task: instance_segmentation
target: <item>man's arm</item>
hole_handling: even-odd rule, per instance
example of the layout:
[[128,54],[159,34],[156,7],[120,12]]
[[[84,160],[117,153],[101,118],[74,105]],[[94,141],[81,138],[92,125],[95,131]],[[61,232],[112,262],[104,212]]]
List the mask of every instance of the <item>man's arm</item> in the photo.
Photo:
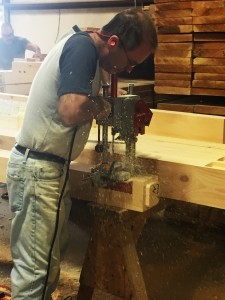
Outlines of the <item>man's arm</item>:
[[75,126],[85,124],[89,122],[94,118],[103,120],[107,118],[111,111],[111,107],[110,103],[103,98],[99,96],[89,98],[87,95],[79,94],[65,94],[60,97],[58,108],[58,112],[60,116],[63,123],[67,126]]
[[29,41],[28,42],[26,48],[26,49],[34,52],[34,57],[39,58],[42,60],[42,54],[39,46]]

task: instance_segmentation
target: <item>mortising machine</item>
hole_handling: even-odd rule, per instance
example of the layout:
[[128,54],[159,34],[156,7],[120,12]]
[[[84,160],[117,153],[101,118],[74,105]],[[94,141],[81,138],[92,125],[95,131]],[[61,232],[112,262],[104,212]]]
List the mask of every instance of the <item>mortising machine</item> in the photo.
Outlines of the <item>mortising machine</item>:
[[[149,126],[152,116],[152,112],[144,101],[137,95],[133,95],[133,84],[128,85],[128,95],[117,96],[117,77],[114,73],[111,77],[111,94],[109,97],[109,85],[103,85],[103,97],[109,101],[112,106],[112,110],[107,120],[102,121],[98,120],[96,122],[98,126],[98,143],[94,149],[98,152],[102,152],[102,163],[97,167],[92,170],[92,178],[94,185],[100,187],[114,184],[125,181],[141,172],[135,162],[136,143],[138,134],[145,134],[145,126]],[[114,157],[114,151],[115,139],[125,143],[125,158],[123,162],[116,161]],[[111,145],[111,161],[109,158],[110,152],[109,154],[110,143],[108,137],[110,127],[111,129],[112,140]],[[102,132],[102,141],[101,138],[101,130]]]

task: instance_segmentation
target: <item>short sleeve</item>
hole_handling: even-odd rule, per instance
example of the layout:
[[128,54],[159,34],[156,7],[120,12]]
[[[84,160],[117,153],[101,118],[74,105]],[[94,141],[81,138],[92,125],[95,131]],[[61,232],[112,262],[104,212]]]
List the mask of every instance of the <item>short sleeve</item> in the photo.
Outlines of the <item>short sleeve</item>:
[[58,97],[64,94],[73,93],[84,94],[88,95],[91,94],[92,86],[92,82],[95,75],[98,57],[97,51],[95,46],[92,40],[87,34],[78,33],[71,36],[65,44],[59,61],[60,78],[60,82],[58,90]]

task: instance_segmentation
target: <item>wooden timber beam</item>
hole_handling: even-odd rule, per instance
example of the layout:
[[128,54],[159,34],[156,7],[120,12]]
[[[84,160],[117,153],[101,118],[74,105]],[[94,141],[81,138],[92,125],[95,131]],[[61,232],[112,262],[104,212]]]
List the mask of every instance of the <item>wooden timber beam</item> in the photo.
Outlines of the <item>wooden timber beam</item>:
[[[157,174],[160,187],[159,196],[179,200],[225,209],[225,188],[223,183],[225,180],[225,146],[224,142],[225,132],[225,117],[213,116],[178,112],[153,110],[153,117],[150,126],[146,131],[146,134],[138,137],[138,141],[136,146],[137,162],[146,175],[134,179],[138,191],[143,191],[136,196],[129,194],[124,195],[117,191],[94,189],[90,192],[87,187],[91,187],[90,182],[84,181],[90,173],[90,168],[101,162],[101,156],[95,152],[94,148],[97,142],[97,129],[94,125],[90,133],[89,140],[84,151],[76,161],[71,163],[70,180],[73,182],[75,178],[80,180],[80,184],[71,184],[71,192],[73,197],[92,201],[98,203],[117,206],[123,208],[132,209],[138,211],[143,211],[156,204],[157,199],[146,205],[146,201],[150,200],[146,196],[146,190],[150,195],[149,188],[149,184],[155,180]],[[14,120],[14,126],[11,118],[5,127],[0,126],[0,147],[2,155],[1,159],[4,167],[8,158],[10,149],[13,144],[18,129],[17,119]],[[115,153],[120,160],[124,154],[124,146],[119,143],[115,143]],[[1,176],[0,181],[5,181],[5,169],[1,168]]]

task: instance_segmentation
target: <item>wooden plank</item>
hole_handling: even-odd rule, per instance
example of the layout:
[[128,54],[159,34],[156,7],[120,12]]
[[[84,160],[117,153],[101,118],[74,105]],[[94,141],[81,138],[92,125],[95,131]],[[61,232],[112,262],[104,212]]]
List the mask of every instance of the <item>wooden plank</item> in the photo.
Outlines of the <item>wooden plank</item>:
[[155,93],[161,94],[165,94],[182,95],[190,95],[191,93],[191,88],[176,87],[172,87],[164,86],[163,87],[159,86],[155,86],[154,89]]
[[0,149],[0,182],[6,183],[6,171],[9,157],[10,153],[10,151]]
[[208,25],[193,25],[193,31],[196,32],[224,32],[225,30],[225,24],[210,24]]
[[0,93],[0,99],[8,100],[12,100],[22,102],[27,102],[28,96],[16,94],[4,93]]
[[[194,50],[225,50],[225,42],[197,42],[195,43],[194,44]],[[225,36],[224,37],[225,39]]]
[[205,87],[209,88],[218,89],[225,89],[225,81],[208,80],[193,80],[192,82],[192,86],[195,87],[200,87],[205,88]]
[[157,51],[155,55],[155,56],[160,57],[172,57],[187,58],[192,57],[192,50],[181,50],[183,51],[177,50],[170,50],[172,51],[164,50],[157,50]]
[[200,88],[193,88],[195,87],[191,88],[191,94],[194,95],[198,95],[215,96],[225,96],[225,90],[218,89],[214,89]]
[[158,86],[175,87],[189,87],[191,86],[191,82],[190,81],[180,80],[155,80],[155,87]]
[[[191,17],[192,15],[192,10],[190,9],[185,9],[181,10],[181,9],[179,10],[175,10],[177,11],[172,10],[160,11],[155,11],[154,13],[154,17],[157,18],[167,17],[171,17],[175,18],[175,17],[179,18],[184,17]],[[165,2],[167,2],[166,0]]]
[[154,0],[153,2],[157,4],[158,3],[163,3],[174,2],[175,3],[179,1],[188,1],[186,0]]
[[[162,26],[158,26],[158,32],[159,34],[162,33],[160,34],[167,33],[165,34],[169,33],[167,34],[176,33],[189,33],[193,32],[193,25],[166,25]],[[195,26],[197,26],[196,24]]]
[[151,135],[161,136],[185,139],[189,140],[208,141],[212,143],[224,143],[224,131],[225,121],[224,117],[220,117],[203,115],[174,112],[157,110],[153,110],[153,115],[152,120],[150,124],[149,133]]
[[[160,46],[160,43],[167,43],[165,42],[172,43],[189,42],[192,42],[192,34],[158,34],[158,42]],[[188,50],[187,48],[186,50]]]
[[220,105],[222,106],[206,105],[199,105],[201,104],[197,105],[197,104],[193,107],[194,109],[193,113],[205,114],[218,115],[225,116],[225,106]]
[[165,50],[169,51],[178,50],[182,51],[185,50],[191,50],[193,48],[193,44],[191,43],[159,43],[158,46],[157,51],[160,50]]
[[225,47],[224,50],[219,50],[215,49],[213,50],[203,49],[205,50],[201,49],[194,49],[193,51],[193,55],[194,57],[211,58],[225,58]]
[[0,92],[3,93],[13,93],[23,95],[28,95],[30,90],[31,84],[32,83],[22,83],[20,84],[12,84],[0,85]]
[[193,113],[194,111],[194,105],[189,104],[185,104],[171,103],[163,102],[165,103],[159,103],[157,104],[157,108],[161,110],[166,110],[175,111],[186,112]]
[[[224,167],[221,171],[221,160],[225,159],[224,130],[225,117],[203,115],[156,110],[153,109],[153,117],[149,128],[147,128],[145,135],[138,137],[138,141],[136,147],[136,151],[139,164],[142,161],[143,166],[149,176],[153,170],[160,174],[160,184],[163,187],[162,192],[163,197],[180,196],[179,200],[189,201],[197,203],[201,191],[205,189],[203,205],[210,205],[214,207],[221,207],[225,208],[225,196],[223,184],[225,178]],[[92,128],[88,142],[80,158],[87,164],[90,158],[96,156],[94,149],[95,145],[94,140],[97,144],[97,128]],[[0,157],[2,158],[0,171],[2,182],[4,182],[6,165],[9,153],[9,151],[0,150]],[[119,155],[124,155],[124,145],[116,143],[115,148],[115,152]],[[83,192],[86,193],[84,176],[81,176],[81,181],[76,181],[76,186],[80,188],[83,186]],[[102,196],[104,202],[106,203],[110,196],[104,192]],[[89,193],[90,201],[94,200],[95,195]],[[157,169],[152,168],[153,161]],[[72,163],[71,168],[71,177],[73,172]],[[120,193],[120,202],[123,198]],[[141,190],[139,184],[137,189]],[[70,186],[73,189],[74,184]],[[142,195],[145,195],[142,189]],[[204,184],[200,185],[203,180]],[[168,178],[172,179],[168,182]],[[211,192],[207,191],[211,188]],[[115,193],[112,189],[111,193]],[[127,198],[128,205],[130,203]],[[140,203],[136,205],[140,207]],[[205,185],[209,186],[206,189]],[[90,186],[89,183],[86,187]]]
[[193,70],[194,72],[205,73],[217,73],[221,74],[219,73],[225,74],[225,66],[213,66],[197,65],[193,65]]
[[223,8],[224,6],[224,2],[223,0],[217,1],[216,0],[212,1],[203,1],[199,0],[201,1],[191,1],[191,6],[193,10],[199,9],[212,8],[221,8],[219,7]]
[[178,10],[191,9],[192,7],[191,1],[186,1],[182,2],[180,1],[175,3],[177,4],[175,6],[174,3],[160,3],[155,6],[156,11],[163,11],[174,10]]
[[174,17],[176,18],[169,17],[165,17],[163,18],[156,18],[155,22],[156,26],[173,25],[188,25],[192,24],[192,17],[186,17],[182,18]]
[[0,149],[5,150],[11,150],[13,146],[14,146],[16,141],[15,142],[15,137],[13,136],[9,136],[6,134],[2,135],[4,134],[0,134]]
[[168,162],[158,161],[157,164],[157,168],[159,177],[161,192],[161,196],[164,197],[165,196],[177,200],[182,199],[187,202],[214,207],[220,208],[224,208],[225,200],[224,170],[221,170],[214,168],[207,167],[203,168],[195,166],[186,165],[169,163]]
[[195,65],[199,65],[214,66],[225,66],[225,58],[218,59],[210,58],[194,58],[193,60],[193,64]]
[[156,65],[157,64],[176,65],[181,64],[179,65],[184,65],[188,66],[192,64],[192,62],[191,58],[187,58],[173,57],[168,57],[170,58],[164,57],[159,57],[156,55],[154,60]]
[[179,65],[167,64],[169,65],[165,64],[159,64],[155,63],[155,72],[171,72],[180,73],[178,72],[183,73],[188,73],[192,72],[192,66],[190,65]]
[[225,22],[225,16],[219,15],[220,16],[216,15],[218,16],[211,16],[193,17],[193,24],[224,24]]
[[194,73],[194,79],[199,80],[225,80],[225,74],[208,73]]
[[193,17],[198,16],[221,16],[225,14],[225,7],[220,7],[218,8],[193,8],[192,13],[192,15]]
[[188,74],[182,73],[161,73],[155,72],[155,80],[165,80],[163,79],[168,80],[191,80],[192,76],[193,75],[186,73]]
[[[211,32],[205,33],[195,33],[197,32],[193,33],[194,42],[195,41],[203,41],[208,42],[209,45],[210,43],[210,42],[214,41],[215,42],[224,42],[225,38],[225,33],[221,32],[215,32],[209,33]],[[218,49],[220,49],[219,47]],[[219,46],[219,43],[218,44]]]

